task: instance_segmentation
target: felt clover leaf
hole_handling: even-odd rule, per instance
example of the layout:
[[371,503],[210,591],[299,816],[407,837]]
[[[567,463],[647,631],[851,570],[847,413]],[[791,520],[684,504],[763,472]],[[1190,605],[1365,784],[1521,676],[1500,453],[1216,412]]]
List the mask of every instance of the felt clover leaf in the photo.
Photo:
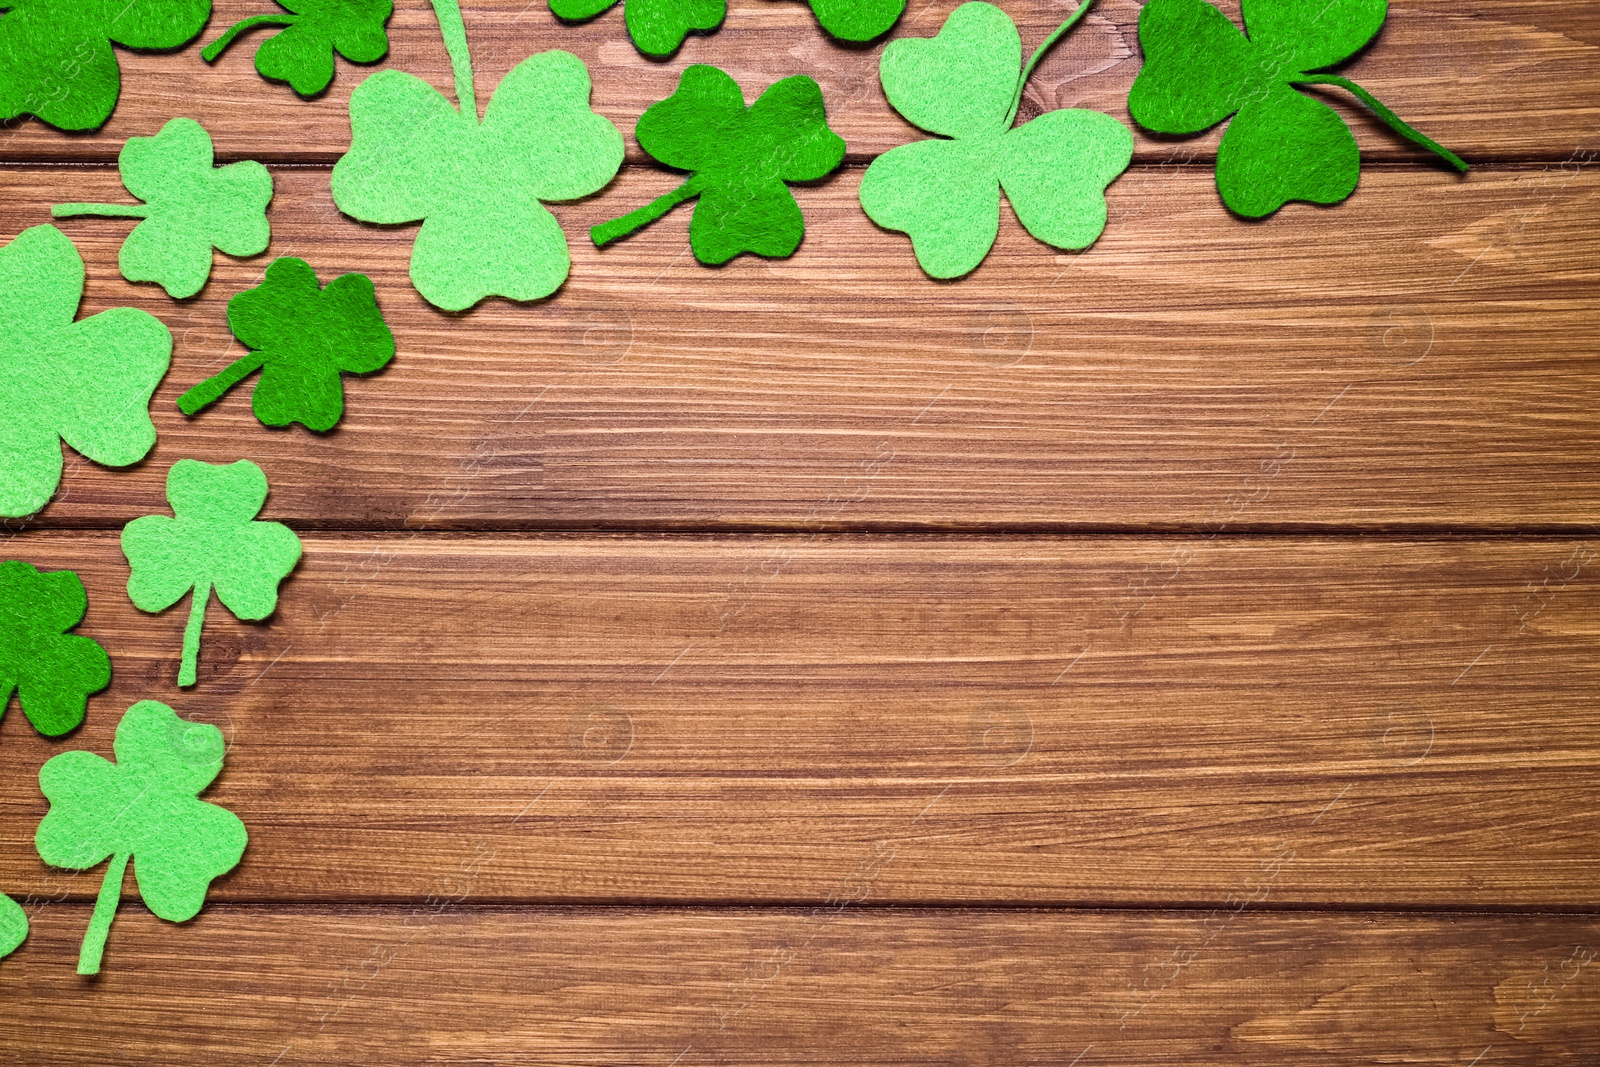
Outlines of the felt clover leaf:
[[[625,0],[624,20],[633,43],[640,52],[656,58],[666,58],[676,52],[690,32],[710,33],[720,26],[726,14],[726,0]],[[619,0],[549,0],[550,10],[562,21],[579,22],[594,18],[614,6]]]
[[1387,16],[1387,0],[1246,0],[1243,9],[1248,38],[1219,10],[1205,0],[1151,0],[1140,13],[1139,38],[1146,61],[1129,94],[1129,109],[1134,120],[1147,129],[1166,134],[1196,134],[1234,116],[1217,150],[1216,181],[1222,200],[1234,213],[1251,218],[1270,215],[1292,200],[1334,205],[1352,195],[1361,170],[1358,146],[1348,126],[1331,107],[1296,90],[1299,85],[1326,85],[1347,89],[1399,134],[1434,152],[1462,173],[1469,167],[1462,159],[1412,128],[1358,84],[1338,75],[1316,72],[1349,59],[1375,36]]
[[9,10],[0,20],[0,120],[30,114],[65,131],[98,129],[113,112],[120,92],[120,69],[111,45],[143,50],[166,50],[182,46],[199,34],[210,15],[210,0],[9,0],[1,6]]
[[124,277],[131,282],[157,281],[176,300],[196,295],[210,276],[213,246],[230,255],[245,258],[267,250],[271,231],[264,213],[272,196],[272,178],[264,166],[250,159],[214,169],[212,141],[203,127],[191,118],[173,118],[154,137],[130,137],[119,154],[119,169],[126,189],[145,203],[136,205],[72,203],[53,206],[54,218],[87,215],[141,218],[121,247],[118,264]]
[[26,230],[0,252],[0,516],[26,516],[42,508],[57,490],[63,467],[60,439],[91,460],[109,466],[128,466],[143,459],[157,437],[147,409],[152,395],[168,368],[172,344],[169,330],[146,311],[118,307],[74,323],[83,288],[84,264],[72,243],[55,227],[43,224]]
[[4,715],[14,691],[25,715],[39,734],[52,737],[67,733],[83,722],[88,696],[105,688],[111,680],[111,663],[103,647],[90,638],[67,633],[81,622],[87,609],[87,597],[81,579],[71,571],[41,573],[28,563],[14,560],[0,563],[0,718]]
[[308,98],[323,92],[334,78],[334,51],[355,63],[376,63],[387,54],[389,43],[384,27],[393,10],[392,0],[277,0],[288,14],[276,12],[251,16],[239,22],[202,50],[201,56],[207,63],[215,62],[240,34],[265,24],[288,27],[260,44],[255,55],[256,70],[266,79],[287,82],[298,95]]
[[173,923],[191,920],[203,906],[211,881],[236,867],[247,844],[247,833],[241,820],[229,810],[196,798],[221,772],[225,748],[222,732],[216,726],[185,721],[165,704],[146,700],[130,706],[117,727],[114,742],[115,763],[87,751],[65,752],[47,761],[39,771],[40,788],[51,805],[35,834],[36,852],[50,866],[84,871],[110,859],[80,952],[78,974],[97,974],[129,862],[133,863],[138,892],[152,913]]
[[330,430],[341,418],[344,406],[341,373],[368,374],[385,366],[395,353],[395,341],[379,310],[372,281],[363,274],[345,274],[320,289],[315,273],[304,260],[283,256],[268,267],[262,286],[236,294],[229,302],[228,319],[233,335],[253,351],[215,376],[191,388],[177,400],[179,409],[192,417],[257,369],[263,371],[254,391],[252,405],[257,418],[267,426],[284,426],[297,422],[318,433]]
[[526,302],[550,295],[565,281],[570,265],[569,249],[559,224],[541,201],[571,200],[591,194],[609,183],[622,164],[623,140],[615,126],[589,109],[590,79],[581,59],[556,49],[527,58],[504,78],[479,122],[465,31],[457,0],[433,0],[453,67],[460,112],[429,84],[397,69],[378,72],[356,89],[350,101],[352,147],[332,171],[332,194],[341,212],[380,225],[423,221],[413,248],[409,275],[423,298],[443,310],[463,311],[492,294]]
[[835,38],[862,43],[873,40],[887,32],[902,15],[907,0],[809,0],[813,12],[822,28]]
[[17,902],[8,896],[0,893],[0,959],[14,952],[26,940],[29,929],[28,919],[25,911]]
[[999,196],[1002,187],[1023,226],[1037,239],[1061,249],[1085,249],[1102,234],[1107,218],[1105,190],[1131,163],[1133,144],[1129,129],[1109,115],[1082,109],[1058,109],[1012,129],[1024,84],[1043,55],[1084,15],[1093,0],[1088,0],[1021,65],[1021,39],[1013,22],[1001,9],[973,1],[956,8],[933,39],[905,38],[889,43],[880,62],[880,78],[889,101],[909,122],[940,137],[899,146],[873,160],[862,180],[858,196],[865,212],[877,225],[909,233],[919,265],[933,278],[958,278],[975,269],[987,255],[999,231]]
[[803,216],[786,183],[819,179],[840,166],[846,145],[826,124],[822,94],[815,80],[801,74],[772,84],[748,109],[735,79],[713,66],[695,65],[685,69],[675,94],[647,109],[635,127],[639,145],[661,163],[693,173],[680,187],[630,214],[594,227],[590,237],[601,247],[651,223],[687,199],[699,197],[690,225],[690,241],[697,259],[708,265],[722,264],[744,251],[772,258],[793,255],[804,234]]
[[167,496],[176,517],[153,515],[132,520],[122,531],[121,545],[132,571],[128,584],[129,597],[141,611],[162,612],[193,591],[189,618],[185,629],[178,683],[182,688],[195,684],[199,644],[207,604],[213,590],[222,604],[241,620],[261,620],[272,614],[277,605],[278,587],[300,559],[301,542],[289,528],[278,522],[253,521],[263,507],[269,487],[261,468],[246,460],[220,466],[184,458],[173,465],[167,477]]

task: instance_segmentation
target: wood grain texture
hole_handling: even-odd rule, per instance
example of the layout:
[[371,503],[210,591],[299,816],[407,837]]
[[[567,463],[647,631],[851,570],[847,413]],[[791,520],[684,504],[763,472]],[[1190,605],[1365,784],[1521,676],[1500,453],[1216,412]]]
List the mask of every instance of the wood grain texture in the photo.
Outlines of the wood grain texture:
[[1117,1064],[1266,1067],[1380,1063],[1455,1067],[1473,1062],[1539,1067],[1584,1067],[1599,1058],[1600,929],[1591,916],[1267,915],[1253,909],[1180,913],[1112,913],[860,911],[848,903],[800,912],[483,909],[458,900],[475,892],[466,874],[463,888],[423,909],[211,908],[191,925],[169,925],[126,903],[110,937],[105,974],[90,984],[70,973],[87,906],[42,907],[28,949],[0,970],[0,1044],[29,1067],[104,1064],[87,1032],[115,1042],[118,1065],[485,1064],[807,1065],[999,1064],[1094,1067]]
[[[223,257],[201,297],[175,306],[156,287],[125,284],[114,267],[126,220],[63,220],[90,264],[85,314],[130,302],[163,317],[175,336],[174,365],[153,406],[161,439],[149,462],[129,473],[72,462],[60,498],[37,520],[49,524],[119,526],[159,497],[165,470],[175,458],[256,459],[273,479],[277,512],[304,527],[857,527],[1219,529],[1326,526],[1586,530],[1600,520],[1600,355],[1595,328],[1600,266],[1592,245],[1600,171],[1539,166],[1483,171],[1463,182],[1406,169],[1373,169],[1355,198],[1335,212],[1295,206],[1270,223],[1243,226],[1221,208],[1203,168],[1141,168],[1113,188],[1111,228],[1089,254],[1058,257],[1009,219],[989,261],[959,286],[924,279],[903,236],[876,230],[856,204],[857,169],[801,196],[810,232],[794,260],[703,268],[688,255],[686,210],[602,254],[586,244],[587,227],[665,190],[668,176],[633,168],[605,198],[559,210],[573,242],[573,276],[555,301],[526,307],[495,299],[460,317],[425,306],[406,277],[414,228],[367,228],[338,216],[323,170],[278,170],[272,255],[302,254],[328,279],[350,269],[372,275],[400,348],[392,367],[371,380],[347,380],[347,417],[331,436],[263,430],[249,413],[249,383],[194,421],[175,410],[176,395],[243,353],[226,330],[226,299],[259,281],[267,256],[240,264]],[[0,223],[10,235],[45,218],[50,199],[116,199],[117,178],[109,169],[7,168]]]
[[[1600,34],[1584,5],[1543,0],[1396,0],[1377,43],[1350,65],[1347,72],[1411,123],[1473,161],[1593,159],[1600,146]],[[919,136],[884,101],[877,75],[880,47],[842,46],[827,40],[804,3],[735,0],[722,30],[710,37],[692,37],[672,62],[648,62],[627,42],[620,5],[593,23],[562,27],[550,13],[546,0],[486,0],[466,6],[465,17],[481,102],[525,56],[554,47],[570,51],[586,61],[594,84],[593,108],[616,123],[632,145],[633,126],[645,106],[672,93],[682,70],[691,63],[712,62],[736,77],[751,100],[772,81],[802,72],[815,77],[823,89],[831,123],[859,160]],[[32,120],[14,121],[0,132],[0,159],[113,160],[126,137],[151,134],[176,113],[196,118],[211,131],[224,158],[333,162],[349,145],[348,98],[369,70],[339,61],[336,79],[326,95],[310,103],[256,74],[250,57],[268,30],[244,37],[211,69],[199,57],[200,48],[238,18],[264,10],[255,0],[219,0],[201,41],[173,54],[118,53],[125,86],[116,113],[97,136],[67,135]],[[1127,119],[1126,96],[1142,62],[1137,41],[1138,0],[1104,0],[1041,66],[1031,82],[1022,117],[1058,107],[1089,107]],[[453,99],[449,63],[434,16],[425,2],[402,3],[389,24],[391,51],[384,64],[425,78]],[[1398,138],[1346,97],[1338,101],[1370,159],[1404,159],[1431,170],[1428,155]],[[1029,50],[1060,23],[1072,6],[1029,0],[1007,5]],[[1211,158],[1218,136],[1191,141],[1140,138],[1138,153],[1143,160]],[[959,0],[912,5],[892,36],[932,36]],[[1222,6],[1237,19],[1237,0],[1224,0]]]
[[1273,864],[1272,904],[1591,908],[1600,871],[1600,755],[1595,748],[1600,541],[1421,542],[1284,539],[673,538],[669,539],[311,538],[271,626],[247,626],[213,608],[194,692],[173,689],[184,611],[142,616],[121,595],[127,572],[111,534],[25,535],[5,550],[40,567],[79,569],[91,594],[84,632],[105,640],[116,679],[71,742],[37,739],[15,715],[0,734],[0,863],[14,892],[92,897],[94,879],[45,869],[31,853],[31,830],[47,810],[35,783],[38,763],[68,746],[106,752],[121,709],[148,696],[223,727],[233,744],[215,798],[246,820],[253,842],[241,868],[215,889],[223,900],[418,901],[480,848],[497,856],[474,884],[477,898],[510,901],[820,902],[887,850],[869,885],[874,903],[1216,904]]

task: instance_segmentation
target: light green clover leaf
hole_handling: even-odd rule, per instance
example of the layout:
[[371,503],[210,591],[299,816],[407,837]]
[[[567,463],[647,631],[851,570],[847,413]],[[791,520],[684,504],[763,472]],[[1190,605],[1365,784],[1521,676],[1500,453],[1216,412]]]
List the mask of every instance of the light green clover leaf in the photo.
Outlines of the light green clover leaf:
[[94,462],[120,468],[141,461],[155,443],[156,434],[148,412],[150,399],[169,366],[172,343],[167,327],[144,310],[117,308],[74,322],[84,283],[83,261],[72,243],[52,225],[29,228],[0,251],[0,516],[26,516],[44,507],[58,487],[63,467],[61,440]]
[[157,282],[176,300],[198,294],[211,273],[213,246],[231,256],[249,257],[267,250],[271,232],[265,213],[273,193],[270,173],[259,162],[247,160],[215,168],[211,137],[196,120],[175,117],[154,136],[129,138],[119,156],[119,169],[126,189],[145,203],[137,205],[71,203],[52,207],[54,218],[87,215],[141,218],[121,247],[118,264],[124,277],[131,282]]
[[29,930],[27,914],[17,902],[8,896],[0,893],[0,959],[14,952],[26,940]]
[[1092,0],[1087,0],[1022,66],[1021,40],[1013,21],[999,8],[976,0],[959,6],[933,39],[902,38],[887,45],[880,64],[880,78],[889,101],[909,122],[939,137],[896,147],[873,161],[862,180],[859,195],[863,210],[880,226],[908,233],[922,270],[936,278],[958,278],[975,269],[987,255],[998,233],[1000,191],[1004,190],[1024,227],[1036,238],[1059,249],[1083,249],[1102,234],[1108,217],[1104,191],[1132,162],[1132,133],[1112,116],[1081,109],[1056,110],[1012,129],[1023,86],[1043,54],[1085,13]]

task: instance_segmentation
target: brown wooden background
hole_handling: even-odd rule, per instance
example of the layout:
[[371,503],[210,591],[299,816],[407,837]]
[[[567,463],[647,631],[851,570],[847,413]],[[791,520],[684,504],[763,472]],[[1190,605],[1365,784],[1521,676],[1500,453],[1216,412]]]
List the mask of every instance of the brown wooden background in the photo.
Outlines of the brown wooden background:
[[[794,72],[817,77],[851,160],[831,181],[799,192],[809,232],[793,260],[700,268],[687,252],[687,210],[602,253],[584,233],[677,181],[638,159],[599,198],[555,208],[574,246],[572,279],[550,302],[445,315],[422,304],[405,279],[413,228],[364,228],[333,208],[327,172],[347,144],[352,67],[315,103],[255,76],[246,44],[209,69],[197,54],[120,55],[127,87],[104,132],[70,137],[26,121],[0,133],[0,238],[47,220],[51,202],[123,199],[113,162],[123,140],[185,113],[207,125],[222,156],[275,163],[270,255],[219,264],[201,296],[179,304],[116,273],[125,220],[63,220],[89,263],[84,314],[132,303],[173,328],[174,367],[156,397],[157,451],[132,472],[70,461],[60,497],[34,522],[8,526],[4,555],[81,572],[116,678],[72,739],[39,739],[14,710],[0,731],[0,888],[30,905],[32,939],[0,967],[0,1058],[9,1064],[1119,1065],[1600,1064],[1600,261],[1600,13],[1556,0],[1402,0],[1351,76],[1477,166],[1461,181],[1346,106],[1367,160],[1359,193],[1334,211],[1297,205],[1258,225],[1229,217],[1211,186],[1215,139],[1139,143],[1136,165],[1112,188],[1110,229],[1088,255],[1056,255],[1007,218],[987,264],[959,285],[926,281],[902,237],[875,229],[854,199],[865,162],[912,135],[877,91],[877,51],[829,44],[802,4],[734,0],[725,27],[663,65],[639,58],[614,11],[586,27],[558,27],[540,0],[468,0],[466,18],[483,97],[527,53],[562,46],[590,64],[596,108],[624,129],[694,61],[717,62],[754,93]],[[199,919],[179,927],[151,917],[129,886],[97,981],[73,967],[99,876],[45,869],[32,850],[39,763],[69,746],[107,752],[121,710],[144,697],[225,728],[232,748],[212,798],[242,815],[252,846]],[[183,611],[145,617],[128,603],[117,529],[162,506],[165,469],[183,457],[257,460],[274,485],[266,514],[301,530],[307,553],[268,626],[210,613],[198,688],[174,688]],[[224,304],[281,254],[373,276],[401,353],[382,376],[347,383],[348,416],[329,437],[260,428],[243,389],[195,421],[175,411],[176,395],[234,358]],[[1024,109],[1093,106],[1121,116],[1138,61],[1135,0],[1105,0],[1037,74]],[[407,0],[392,19],[390,63],[450,87],[446,55],[427,6]],[[914,0],[896,34],[931,36],[956,2]],[[1008,4],[1031,48],[1068,5]],[[220,0],[205,40],[261,3]]]

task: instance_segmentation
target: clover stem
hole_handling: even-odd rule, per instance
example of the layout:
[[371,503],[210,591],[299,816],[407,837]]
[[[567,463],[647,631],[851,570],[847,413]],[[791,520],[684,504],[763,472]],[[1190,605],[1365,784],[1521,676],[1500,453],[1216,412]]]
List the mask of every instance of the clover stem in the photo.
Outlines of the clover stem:
[[121,852],[114,854],[107,868],[81,948],[77,971],[78,975],[93,975],[99,973],[104,948],[120,899],[129,853]]
[[51,211],[52,216],[57,218],[89,215],[94,216],[147,218],[149,209],[145,204],[127,205],[121,204],[67,203],[52,206]]
[[242,33],[263,25],[292,25],[296,18],[291,15],[279,13],[252,16],[235,23],[220,37],[205,47],[200,53],[203,60],[209,63],[214,62],[233,42]]
[[193,416],[218,399],[240,381],[260,368],[265,363],[265,354],[260,351],[253,351],[210,378],[195,385],[178,398],[177,405],[186,416]]
[[662,217],[679,204],[701,193],[699,177],[695,175],[675,189],[644,206],[623,216],[592,227],[591,238],[596,247],[602,247],[631,234]]
[[1295,84],[1336,86],[1344,89],[1356,97],[1397,133],[1409,140],[1437,154],[1459,172],[1468,172],[1469,164],[1457,155],[1413,128],[1364,88],[1352,81],[1339,75],[1325,74],[1321,75],[1302,75],[1291,80]]
[[431,0],[452,65],[459,110],[475,121],[479,122],[469,50],[464,23],[458,0]]
[[182,655],[178,680],[179,687],[190,687],[196,683],[198,652],[204,617],[211,591],[210,584],[202,583],[195,586],[191,602],[191,609],[184,633]]
[[1024,67],[1015,89],[1013,98],[1003,128],[1009,129],[1015,120],[1024,88],[1035,68],[1049,50],[1064,37],[1071,28],[1077,23],[1093,4],[1095,0],[1083,0],[1079,7],[1037,48]]

